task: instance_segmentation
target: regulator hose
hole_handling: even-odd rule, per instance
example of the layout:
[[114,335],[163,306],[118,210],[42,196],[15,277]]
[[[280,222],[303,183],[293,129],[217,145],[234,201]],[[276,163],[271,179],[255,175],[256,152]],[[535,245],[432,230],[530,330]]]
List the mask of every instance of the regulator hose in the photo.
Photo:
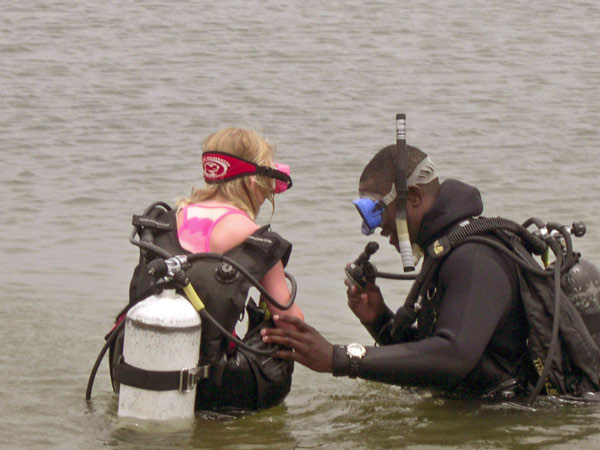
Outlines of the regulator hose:
[[107,337],[106,341],[99,354],[91,371],[88,381],[85,398],[89,401],[91,397],[93,385],[97,371],[100,365],[103,358],[107,351],[116,339],[120,331],[124,328],[125,322],[125,317],[119,324],[115,327],[111,331]]

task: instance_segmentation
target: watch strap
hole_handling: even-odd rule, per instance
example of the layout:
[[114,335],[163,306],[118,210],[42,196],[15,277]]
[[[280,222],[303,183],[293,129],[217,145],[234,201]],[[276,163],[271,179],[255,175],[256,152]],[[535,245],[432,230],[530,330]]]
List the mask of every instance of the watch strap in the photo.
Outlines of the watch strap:
[[351,378],[356,378],[359,372],[360,366],[360,358],[354,357],[349,356],[349,371],[348,376]]

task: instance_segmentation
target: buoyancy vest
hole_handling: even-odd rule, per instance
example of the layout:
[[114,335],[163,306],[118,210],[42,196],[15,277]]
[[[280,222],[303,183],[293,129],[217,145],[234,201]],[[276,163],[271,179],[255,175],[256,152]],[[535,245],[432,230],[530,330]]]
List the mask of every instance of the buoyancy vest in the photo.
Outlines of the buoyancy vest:
[[[600,351],[580,313],[565,293],[561,285],[560,296],[560,326],[557,347],[545,386],[546,393],[550,395],[568,394],[579,395],[588,392],[596,392],[600,390]],[[529,356],[539,375],[544,368],[543,363],[548,353],[552,334],[554,302],[554,288],[551,279],[542,277],[526,270],[519,270],[520,292],[529,325],[528,346],[530,354]],[[533,266],[537,264],[532,256],[515,236],[510,236],[510,248],[517,252]]]
[[[494,349],[493,345],[487,345],[475,367],[458,384],[453,387],[451,393],[463,397],[485,397],[492,398],[498,396],[507,397],[516,395],[523,396],[527,391],[527,386],[534,381],[535,374],[534,369],[525,353],[519,360],[509,360]],[[438,278],[442,263],[436,269],[436,273],[432,276],[426,289],[417,313],[416,339],[420,340],[433,336],[436,329],[437,322],[445,295],[445,288]],[[508,316],[515,320],[517,316]],[[524,320],[519,316],[520,321]]]
[[[229,408],[258,409],[271,406],[282,401],[290,391],[293,362],[280,360],[263,355],[259,355],[231,345],[229,340],[210,322],[202,321],[201,332],[200,365],[210,365],[209,377],[200,381],[198,386],[196,408],[201,409]],[[248,330],[243,340],[246,344],[258,349],[264,350],[274,347],[264,343],[260,337],[260,328],[274,326],[265,313],[265,308],[258,308],[251,298],[246,307],[249,289],[253,286],[249,279],[232,266],[217,259],[200,259],[193,262],[186,273],[210,315],[229,332],[233,332],[236,324],[244,314],[248,314]],[[224,254],[243,267],[255,278],[259,280],[279,261],[286,265],[291,253],[291,244],[268,227],[263,225],[238,246]],[[156,208],[146,215],[133,217],[133,223],[141,237],[147,231],[145,238],[172,255],[186,255],[191,253],[181,247],[177,238],[176,211]],[[160,256],[141,248],[139,261],[134,271],[129,290],[129,303],[125,311],[138,302],[155,293],[156,287],[147,270],[149,262]],[[110,362],[113,367],[122,350],[122,340],[117,339],[116,344],[111,350]],[[118,385],[113,378],[113,386],[118,393]]]
[[[457,387],[456,392],[476,391],[477,385],[488,386],[490,382],[495,381],[497,385],[484,394],[492,394],[513,383],[519,389],[530,389],[544,369],[544,362],[548,354],[552,335],[554,303],[555,299],[552,278],[542,277],[517,265],[518,271],[519,291],[529,328],[527,343],[528,353],[516,363],[508,363],[498,356],[486,351],[478,365]],[[560,323],[558,344],[544,387],[548,395],[581,395],[588,392],[596,392],[600,390],[600,350],[578,310],[561,289],[560,296]],[[417,316],[417,323],[419,340],[428,337],[433,334],[443,299],[444,293],[436,281],[441,264],[437,264],[427,284],[420,289],[424,294]],[[533,268],[540,268],[529,249],[524,246],[520,238],[510,231],[498,229],[491,232],[494,240],[502,243],[512,252],[516,253]],[[461,239],[456,239],[442,257],[447,257],[451,251],[468,240],[466,235]],[[429,257],[435,256],[435,243],[428,249]],[[484,218],[475,220],[488,220]]]

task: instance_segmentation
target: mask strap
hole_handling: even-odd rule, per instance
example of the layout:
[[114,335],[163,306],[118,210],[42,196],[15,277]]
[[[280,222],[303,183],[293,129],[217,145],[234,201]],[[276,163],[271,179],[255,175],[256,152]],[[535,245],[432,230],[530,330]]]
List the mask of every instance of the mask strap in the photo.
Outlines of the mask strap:
[[394,184],[392,184],[392,187],[390,191],[380,200],[386,207],[393,201],[394,201],[397,195],[396,189]]
[[207,184],[217,184],[232,180],[241,177],[252,175],[262,175],[288,183],[287,189],[292,188],[292,178],[287,174],[274,168],[266,166],[260,166],[250,161],[224,152],[217,151],[203,152],[202,160],[204,179]]

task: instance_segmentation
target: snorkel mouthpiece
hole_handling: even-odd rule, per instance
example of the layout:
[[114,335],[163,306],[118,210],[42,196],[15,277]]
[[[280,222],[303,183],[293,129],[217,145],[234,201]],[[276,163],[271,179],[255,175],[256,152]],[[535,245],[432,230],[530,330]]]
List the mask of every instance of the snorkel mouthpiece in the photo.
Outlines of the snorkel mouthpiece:
[[405,272],[414,271],[415,267],[408,229],[405,206],[408,194],[406,166],[407,162],[406,131],[406,114],[396,114],[396,146],[398,159],[395,184],[398,198],[396,214],[396,229],[403,266]]

